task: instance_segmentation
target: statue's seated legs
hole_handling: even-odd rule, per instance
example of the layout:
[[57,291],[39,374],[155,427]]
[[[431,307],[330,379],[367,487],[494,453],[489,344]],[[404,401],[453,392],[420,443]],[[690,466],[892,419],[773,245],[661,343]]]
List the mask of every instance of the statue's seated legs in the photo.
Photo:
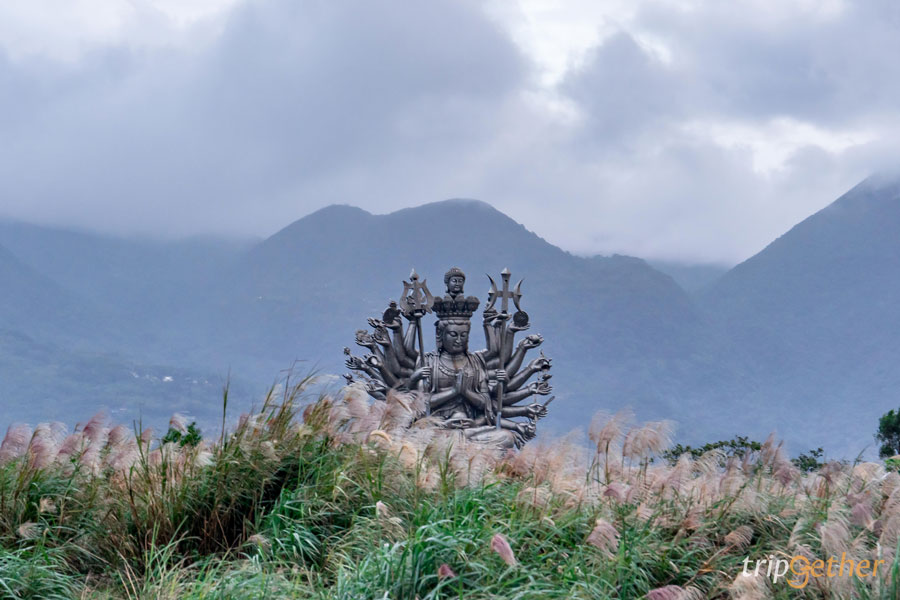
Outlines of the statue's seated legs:
[[516,447],[521,447],[525,441],[519,433],[508,429],[498,429],[494,426],[488,425],[467,429],[463,432],[466,438],[471,441],[488,445],[501,449],[508,449]]

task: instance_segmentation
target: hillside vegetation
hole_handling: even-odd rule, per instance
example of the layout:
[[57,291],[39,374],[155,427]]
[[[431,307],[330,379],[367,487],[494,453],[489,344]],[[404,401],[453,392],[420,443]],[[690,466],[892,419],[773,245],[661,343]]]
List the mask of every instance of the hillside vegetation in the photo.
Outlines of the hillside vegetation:
[[[829,464],[812,473],[800,473],[772,440],[740,459],[712,451],[695,460],[688,453],[672,463],[652,459],[668,447],[668,422],[629,426],[627,415],[597,416],[591,427],[593,453],[563,440],[532,445],[504,456],[464,442],[451,433],[411,423],[418,399],[398,396],[373,404],[352,387],[340,398],[304,399],[305,381],[283,392],[273,390],[259,412],[245,415],[218,440],[202,439],[177,415],[163,440],[94,418],[68,436],[60,424],[10,428],[0,447],[0,598],[652,598],[897,598],[900,567],[896,550],[900,526],[900,477],[878,464]],[[742,573],[744,559],[799,555],[811,558],[839,556],[886,561],[877,578],[811,577],[803,589]]]
[[703,311],[719,324],[723,333],[753,361],[755,389],[741,398],[743,406],[753,406],[754,425],[740,432],[754,437],[777,428],[778,432],[811,431],[807,447],[821,445],[850,457],[862,450],[878,417],[896,406],[900,374],[897,369],[900,313],[889,308],[900,303],[900,281],[896,277],[900,264],[900,179],[873,177],[861,183],[828,206],[804,220],[753,257],[734,268],[698,296]]
[[[413,266],[435,294],[443,293],[443,274],[453,265],[467,273],[466,292],[485,300],[489,274],[509,267],[515,282],[524,277],[522,307],[531,317],[531,332],[544,336],[543,352],[554,360],[555,392],[568,409],[550,412],[542,431],[566,432],[601,407],[632,407],[643,421],[690,416],[690,427],[679,428],[679,443],[694,445],[739,435],[758,440],[775,430],[793,453],[820,446],[845,459],[873,451],[871,424],[897,403],[900,320],[900,286],[895,275],[900,265],[900,179],[873,176],[790,230],[753,257],[723,274],[721,268],[646,262],[627,256],[581,258],[563,251],[482,201],[448,200],[379,215],[346,205],[326,207],[302,218],[263,240],[134,240],[0,221],[0,405],[5,409],[0,428],[16,421],[34,422],[49,415],[69,423],[102,406],[114,415],[142,415],[145,422],[161,428],[174,410],[189,411],[206,430],[218,420],[216,403],[207,401],[227,378],[231,383],[231,404],[244,407],[282,370],[299,361],[338,377],[344,370],[342,349],[368,317],[380,316]],[[473,350],[483,346],[480,330],[472,337]]]
[[[142,415],[145,421],[161,427],[173,411],[186,410],[208,429],[218,416],[209,389],[228,377],[232,384],[232,404],[246,407],[277,373],[298,361],[336,376],[345,371],[343,349],[369,317],[380,316],[414,267],[435,294],[444,294],[443,274],[454,265],[467,272],[466,292],[486,301],[490,272],[496,279],[503,268],[511,269],[515,282],[524,277],[522,308],[532,316],[531,331],[544,335],[543,352],[553,359],[558,394],[573,410],[552,412],[544,423],[545,430],[567,431],[597,409],[597,390],[603,390],[604,406],[632,406],[644,419],[669,418],[688,404],[705,407],[703,423],[692,429],[685,444],[744,431],[729,420],[724,434],[718,417],[729,408],[720,401],[744,393],[744,363],[718,345],[687,294],[669,278],[638,259],[620,256],[584,258],[565,253],[485,203],[452,199],[379,216],[350,206],[330,206],[299,219],[263,241],[243,244],[220,241],[142,242],[0,222],[0,276],[7,286],[8,304],[0,297],[0,328],[13,330],[0,340],[0,403],[8,412],[0,427],[16,421],[33,423],[50,415],[70,423],[105,405],[113,414]],[[44,381],[67,387],[64,395],[40,388]],[[471,341],[473,350],[485,345],[479,330]]]

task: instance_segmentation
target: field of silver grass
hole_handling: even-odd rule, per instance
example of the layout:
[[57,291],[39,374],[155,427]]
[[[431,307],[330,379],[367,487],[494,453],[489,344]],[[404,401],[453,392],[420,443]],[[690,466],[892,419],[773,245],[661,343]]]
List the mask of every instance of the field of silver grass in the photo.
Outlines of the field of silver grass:
[[[739,458],[712,451],[696,459],[685,453],[673,463],[658,458],[670,445],[670,423],[633,424],[629,414],[596,415],[589,429],[591,449],[567,439],[535,441],[520,452],[499,453],[465,441],[458,432],[436,429],[414,416],[422,412],[421,399],[412,394],[390,396],[387,402],[371,402],[363,390],[349,386],[340,397],[305,398],[306,381],[282,391],[272,390],[259,411],[241,416],[233,430],[193,443],[167,442],[96,416],[70,434],[61,423],[9,427],[0,447],[0,597],[21,598],[599,598],[697,599],[702,598],[899,598],[897,545],[900,534],[900,476],[875,463],[830,463],[811,473],[799,472],[773,438]],[[802,586],[744,567],[760,559],[809,560],[837,557],[855,561],[885,561],[876,576],[807,573]],[[170,431],[187,433],[187,420],[176,414]]]

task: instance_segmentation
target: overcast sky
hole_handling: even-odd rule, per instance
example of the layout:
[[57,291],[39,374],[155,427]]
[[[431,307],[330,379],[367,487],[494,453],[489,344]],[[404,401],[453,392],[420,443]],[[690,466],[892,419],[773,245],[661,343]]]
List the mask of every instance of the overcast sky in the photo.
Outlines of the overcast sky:
[[745,259],[875,170],[894,167],[900,142],[900,1],[752,0],[655,2],[631,0],[410,1],[337,0],[0,0],[0,216],[118,233],[178,236],[201,232],[265,236],[331,202],[348,203],[379,213],[453,197],[477,198],[489,202],[551,242],[578,254],[623,253],[649,258],[732,263]]

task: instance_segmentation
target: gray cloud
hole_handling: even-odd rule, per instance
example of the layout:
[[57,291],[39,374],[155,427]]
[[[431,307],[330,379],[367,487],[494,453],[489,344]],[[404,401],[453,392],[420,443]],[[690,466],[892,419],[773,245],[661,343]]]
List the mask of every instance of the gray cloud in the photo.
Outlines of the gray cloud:
[[835,8],[827,10],[828,3],[778,3],[768,7],[751,2],[705,3],[702,10],[685,11],[676,9],[673,5],[647,4],[638,18],[637,27],[648,30],[673,49],[673,68],[700,93],[694,98],[703,97],[701,109],[732,115],[740,114],[755,118],[778,114],[836,124],[848,124],[858,120],[860,114],[895,113],[900,92],[900,34],[900,5],[890,0],[875,0],[871,2],[847,2],[831,3]]
[[676,69],[670,68],[641,47],[631,34],[623,31],[613,35],[592,51],[585,66],[561,83],[561,91],[579,104],[586,114],[588,127],[580,133],[580,137],[596,146],[614,148],[646,133],[654,134],[660,126],[686,115],[690,99],[685,97],[693,90],[683,84],[682,74]]
[[409,6],[389,2],[305,3],[274,1],[243,5],[230,16],[224,32],[211,46],[188,52],[154,50],[141,53],[118,47],[90,54],[74,71],[32,63],[0,65],[0,80],[20,93],[7,96],[0,110],[7,117],[0,146],[6,212],[43,218],[56,213],[57,220],[95,226],[100,219],[120,227],[183,232],[208,225],[277,227],[271,219],[252,217],[253,213],[280,212],[280,219],[300,217],[316,200],[293,199],[301,206],[279,206],[279,196],[294,192],[298,185],[337,176],[358,166],[403,160],[403,154],[443,157],[445,134],[452,147],[475,143],[492,135],[493,110],[519,85],[526,67],[511,42],[469,4],[440,2]]
[[[594,236],[575,236],[578,250],[627,248],[638,255],[697,260],[710,259],[734,262],[751,254],[807,215],[820,208],[873,170],[887,167],[895,160],[900,87],[900,30],[897,4],[885,2],[846,5],[833,14],[812,14],[820,5],[794,6],[787,2],[770,10],[755,3],[704,3],[692,10],[654,3],[646,3],[626,29],[605,39],[562,83],[559,90],[575,101],[583,114],[582,126],[572,135],[568,149],[582,167],[580,177],[606,196],[592,202],[597,214]],[[766,153],[786,154],[778,168],[760,169]],[[858,143],[843,143],[840,138],[856,134]]]
[[494,204],[555,244],[580,253],[619,252],[648,257],[732,262],[744,258],[874,170],[891,165],[900,137],[900,7],[888,0],[843,4],[829,14],[822,3],[701,3],[689,10],[648,2],[600,44],[553,90],[539,87],[535,70],[498,23],[487,18],[474,3],[316,2],[266,1],[238,3],[218,36],[198,35],[193,45],[96,47],[72,65],[36,57],[11,59],[0,52],[0,135],[0,214],[36,221],[115,231],[176,235],[200,232],[268,234],[326,203],[349,202],[378,213],[449,197],[478,197]]

